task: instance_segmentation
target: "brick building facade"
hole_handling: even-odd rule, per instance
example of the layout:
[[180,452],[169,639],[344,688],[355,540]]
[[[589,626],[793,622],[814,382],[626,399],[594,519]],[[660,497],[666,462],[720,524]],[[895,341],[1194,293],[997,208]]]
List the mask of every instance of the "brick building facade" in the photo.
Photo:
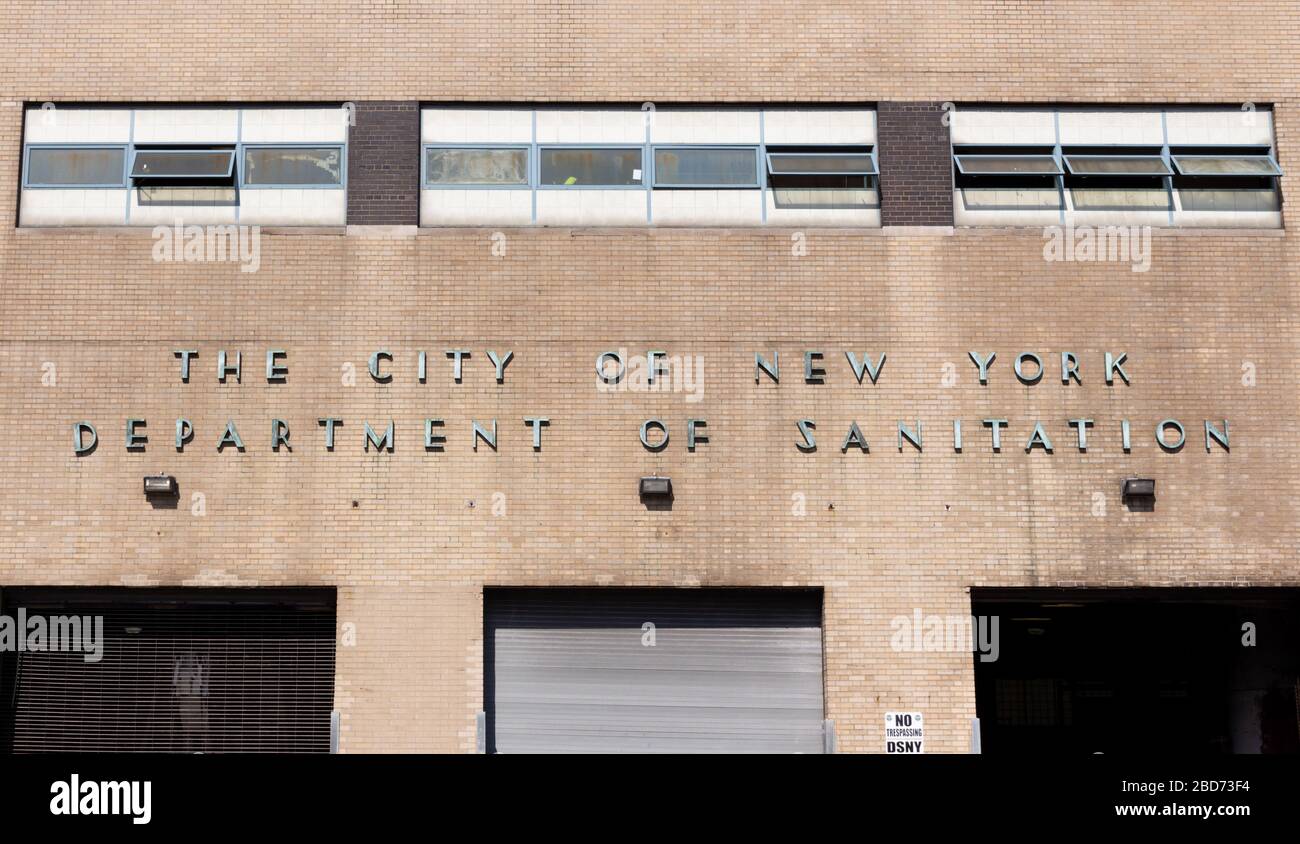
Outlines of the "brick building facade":
[[[676,7],[670,21],[621,3],[583,8],[494,2],[471,13],[387,4],[223,4],[218,16],[184,15],[162,43],[106,2],[59,9],[19,1],[4,24],[7,48],[0,67],[0,311],[0,466],[0,590],[23,587],[334,587],[339,630],[333,694],[342,752],[474,752],[485,701],[485,587],[811,587],[821,589],[824,711],[840,751],[881,752],[886,712],[925,712],[927,752],[968,752],[977,708],[971,652],[906,652],[890,646],[894,618],[972,613],[972,589],[1299,588],[1296,289],[1300,258],[1286,212],[1282,229],[1155,229],[1146,273],[1121,262],[1045,261],[1043,229],[954,227],[945,103],[1271,107],[1284,198],[1300,174],[1294,12],[1284,3],[1234,11],[1235,27],[1193,2],[1173,14],[1108,3],[1078,9],[968,4],[922,16],[897,3],[785,5],[761,14],[739,2]],[[873,104],[877,114],[882,227],[418,227],[420,103],[621,104]],[[262,228],[258,272],[221,262],[158,262],[149,228],[24,226],[18,216],[26,108],[69,105],[352,103],[346,226]],[[603,391],[592,365],[608,349],[703,360],[699,391]],[[161,472],[178,479],[179,501],[166,507],[140,493],[141,476]],[[1129,476],[1157,480],[1154,510],[1126,507],[1119,490]],[[654,507],[636,493],[641,476],[671,476],[672,504]],[[846,353],[888,356],[876,383],[856,376]],[[661,451],[644,448],[637,432],[649,418],[663,419],[671,438]],[[1163,450],[1152,433],[1164,418],[1186,426],[1184,448]],[[79,419],[95,424],[99,447],[78,457],[70,434]],[[1044,377],[1027,385],[1012,370],[1023,351],[1043,359]],[[366,446],[365,427],[393,422],[392,451]],[[243,353],[240,379],[216,377],[220,351]],[[144,449],[123,448],[127,419],[146,419]],[[287,380],[264,378],[266,351],[283,350]],[[272,44],[246,36],[289,20],[301,25]],[[1206,438],[1205,422],[1231,424],[1231,448]],[[293,449],[271,449],[274,419],[288,423]],[[1105,354],[1124,355],[1127,379],[1106,380]],[[803,378],[807,351],[821,352],[822,384]],[[817,450],[801,450],[800,419],[816,420]],[[443,449],[425,448],[428,418],[442,419]],[[189,382],[180,379],[176,349],[197,350]],[[1061,353],[1077,356],[1079,380],[1061,383]],[[707,441],[687,449],[690,420],[707,420]],[[982,385],[969,352],[997,354]],[[194,435],[178,453],[172,424],[190,420]],[[495,450],[472,432],[492,419],[499,425]],[[367,362],[381,349],[390,381],[371,378]],[[233,419],[245,448],[216,448]],[[1040,419],[1054,448],[1025,447]],[[1085,452],[1068,419],[1092,418]],[[499,383],[488,351],[514,354]],[[871,446],[840,447],[855,421]],[[754,367],[779,352],[780,383]],[[991,419],[1007,419],[1000,451],[991,448]],[[469,350],[459,383],[446,350]],[[319,418],[342,419],[329,451]],[[897,433],[921,420],[923,449]],[[535,449],[529,418],[549,418]],[[1122,448],[1120,420],[1131,421],[1131,449]]]

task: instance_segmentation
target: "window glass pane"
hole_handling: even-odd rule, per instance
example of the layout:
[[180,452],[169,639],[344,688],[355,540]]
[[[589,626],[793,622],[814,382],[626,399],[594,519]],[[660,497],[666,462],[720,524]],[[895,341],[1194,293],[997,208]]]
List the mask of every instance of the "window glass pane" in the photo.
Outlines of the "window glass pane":
[[426,184],[435,185],[528,185],[527,150],[517,149],[483,149],[461,148],[457,149],[427,149],[426,154]]
[[1276,212],[1280,209],[1277,190],[1252,190],[1230,189],[1225,190],[1203,189],[1185,189],[1179,191],[1182,209],[1186,211]]
[[1154,175],[1159,176],[1172,175],[1170,168],[1161,158],[1150,156],[1127,156],[1097,157],[1093,158],[1076,156],[1066,156],[1066,162],[1071,173],[1077,175]]
[[702,185],[757,186],[756,149],[656,149],[655,154],[655,181],[657,185]]
[[1167,192],[1161,189],[1142,189],[1107,188],[1099,189],[1073,188],[1070,193],[1075,210],[1167,210],[1170,202]]
[[966,208],[972,210],[1054,210],[1061,208],[1061,197],[1057,189],[1035,188],[962,188],[962,196]]
[[237,202],[237,194],[235,186],[178,186],[174,183],[141,186],[136,190],[138,203],[143,207],[159,206],[208,207],[236,206]]
[[341,150],[337,148],[251,148],[246,150],[244,181],[250,185],[329,185],[341,183]]
[[1185,175],[1260,176],[1281,176],[1280,168],[1267,156],[1242,156],[1198,157],[1176,156],[1175,161],[1180,172]]
[[874,174],[875,170],[869,153],[820,154],[782,153],[769,153],[769,171],[774,174]]
[[28,157],[28,183],[33,184],[56,185],[121,185],[125,150],[121,149],[63,149],[31,148]]
[[540,183],[544,185],[605,186],[641,185],[641,149],[588,148],[584,149],[542,149],[540,164]]
[[991,157],[959,155],[957,159],[960,171],[965,174],[1008,175],[1036,174],[1047,175],[1058,175],[1061,171],[1054,158],[1047,156]]
[[772,191],[775,206],[779,208],[808,209],[869,209],[879,207],[877,192],[870,188],[844,188],[788,187],[773,186]]
[[232,172],[234,153],[229,150],[197,151],[161,151],[145,150],[136,152],[131,174],[135,178],[151,178],[228,177]]

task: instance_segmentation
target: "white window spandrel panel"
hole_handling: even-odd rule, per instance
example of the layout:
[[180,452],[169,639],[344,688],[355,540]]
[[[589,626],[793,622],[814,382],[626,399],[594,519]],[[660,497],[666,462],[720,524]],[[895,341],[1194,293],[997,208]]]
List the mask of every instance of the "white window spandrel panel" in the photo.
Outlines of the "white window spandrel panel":
[[82,195],[83,225],[120,225],[125,216],[125,212],[128,199],[128,191],[109,189],[107,190],[87,190],[79,191]]
[[1161,111],[1062,111],[1059,116],[1060,126],[1060,141],[1062,145],[1124,145],[1161,146],[1164,141],[1164,131]]
[[770,110],[764,112],[764,138],[767,145],[798,144],[808,145],[841,144],[870,145],[876,143],[876,114],[874,110],[823,109],[799,109],[795,110]]
[[239,109],[186,108],[182,109],[136,109],[135,114],[134,140],[136,144],[172,143],[235,143],[238,137]]
[[483,226],[487,225],[524,226],[531,224],[532,206],[532,193],[528,190],[475,190],[440,189],[421,191],[421,204],[420,221],[422,226]]
[[657,190],[652,193],[653,224],[665,226],[754,226],[762,224],[762,198],[760,189],[747,190]]
[[281,226],[341,226],[346,224],[346,196],[344,190],[292,189],[262,189],[241,192],[240,223],[250,225]]
[[644,226],[647,222],[646,192],[638,190],[609,190],[589,189],[585,190],[541,190],[537,192],[538,223],[544,225],[606,226]]
[[22,191],[19,221],[20,226],[121,226],[125,224],[127,193],[125,189],[42,189]]
[[1282,216],[1280,211],[1176,211],[1174,216],[1175,226],[1182,228],[1211,228],[1278,229],[1282,227]]
[[696,110],[657,110],[650,117],[652,142],[658,144],[730,144],[757,145],[760,140],[759,112],[755,111],[725,110],[714,111]]
[[1271,145],[1273,141],[1273,128],[1272,111],[1263,110],[1217,109],[1213,110],[1170,110],[1166,117],[1169,145],[1174,146],[1232,145],[1241,146],[1260,146]]
[[524,109],[482,109],[426,108],[421,111],[422,141],[426,143],[513,144],[529,144],[532,138],[532,111]]
[[537,112],[537,141],[542,144],[623,143],[644,144],[646,136],[647,115],[638,109],[617,109],[555,110],[543,109]]
[[951,115],[952,143],[957,144],[988,145],[1022,145],[1053,146],[1056,141],[1055,113],[1048,111],[1037,111],[1013,109],[997,110],[983,109],[969,110],[958,108]]
[[1066,224],[1077,225],[1086,225],[1149,226],[1158,228],[1170,226],[1168,210],[1111,209],[1107,210],[1066,210]]
[[24,141],[29,144],[46,143],[125,143],[129,141],[131,130],[131,109],[98,109],[60,108],[56,107],[52,109],[30,108],[25,112]]
[[242,117],[242,141],[246,143],[342,143],[347,141],[349,113],[340,107],[323,108],[294,108],[290,109],[256,108],[244,109]]

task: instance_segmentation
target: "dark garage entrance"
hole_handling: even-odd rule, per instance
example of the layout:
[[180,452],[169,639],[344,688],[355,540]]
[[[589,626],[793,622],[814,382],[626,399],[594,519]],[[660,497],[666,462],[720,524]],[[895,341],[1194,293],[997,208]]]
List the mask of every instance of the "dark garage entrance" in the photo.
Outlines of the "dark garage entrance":
[[793,589],[555,588],[485,589],[485,693],[489,752],[823,752],[826,746],[823,689],[821,591]]
[[983,753],[1068,753],[1147,754],[1300,753],[1300,712],[1297,708],[1297,685],[1300,681],[1300,590],[1255,588],[1231,589],[1178,588],[1115,590],[972,589],[973,614],[999,618],[999,658],[993,662],[974,661]]
[[7,588],[0,590],[0,612],[12,618],[22,610],[27,617],[103,617],[102,659],[90,663],[78,652],[12,651],[0,655],[0,749],[16,752],[329,752],[335,664],[335,589],[295,589]]

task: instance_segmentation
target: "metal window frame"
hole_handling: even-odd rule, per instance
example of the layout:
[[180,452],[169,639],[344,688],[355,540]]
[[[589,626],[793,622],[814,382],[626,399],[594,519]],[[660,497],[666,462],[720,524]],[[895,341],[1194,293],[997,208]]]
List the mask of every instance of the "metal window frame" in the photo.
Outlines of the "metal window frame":
[[[431,142],[421,144],[420,161],[420,190],[532,190],[534,186],[533,166],[535,145],[520,142],[510,143],[455,143]],[[430,184],[427,180],[427,152],[434,149],[461,149],[520,150],[525,152],[525,181],[521,183],[503,184],[449,183]]]
[[[230,149],[196,148],[156,148],[140,149],[138,145],[133,145],[127,175],[133,182],[138,179],[158,179],[162,180],[173,179],[230,179],[238,167],[238,157],[240,144],[221,145]],[[148,153],[199,155],[217,153],[229,153],[230,165],[224,175],[209,174],[161,175],[134,175],[134,166],[138,157],[141,152]],[[236,177],[237,185],[240,179]],[[194,147],[201,146],[195,143]]]
[[[952,132],[948,133],[950,155],[954,162],[952,170],[949,174],[951,188],[954,193],[961,193],[964,204],[966,188],[956,185],[956,175],[960,168],[955,159],[962,155],[970,156],[979,154],[964,153],[959,150],[974,146],[994,146],[1012,149],[1018,148],[1040,150],[1039,155],[1049,156],[1056,160],[1060,172],[1054,174],[1042,174],[1054,180],[1051,189],[1057,193],[1056,205],[1046,207],[1011,205],[987,206],[977,209],[966,208],[971,213],[1008,211],[1030,213],[1045,212],[1052,213],[1060,223],[1064,222],[1067,205],[1064,186],[1065,172],[1062,162],[1062,148],[1059,142],[1059,109],[1048,109],[1054,114],[1055,136],[1052,143],[1015,141],[991,141],[987,143],[955,143],[952,139]],[[1038,110],[1027,106],[1005,109],[1011,111]],[[1021,157],[1025,154],[1007,153],[1013,157]],[[1003,226],[1008,224],[999,222],[993,225]],[[1046,151],[1050,146],[1051,152]]]
[[[130,114],[129,139],[122,141],[31,142],[22,144],[20,163],[20,190],[123,190],[129,193],[138,189],[135,178],[179,179],[192,177],[131,177],[131,173],[137,153],[141,151],[178,152],[206,152],[212,150],[232,152],[232,165],[236,198],[234,207],[237,222],[242,204],[237,197],[244,190],[348,190],[348,149],[351,139],[345,135],[344,140],[298,141],[262,141],[245,143],[241,137],[245,112],[281,106],[265,105],[233,106],[237,114],[236,140],[201,140],[165,143],[140,143],[135,140],[135,113],[144,109],[128,106],[123,109]],[[339,183],[324,185],[245,185],[242,164],[247,148],[336,148],[341,150],[341,173]],[[68,185],[33,183],[29,179],[29,158],[32,150],[42,148],[65,149],[120,149],[124,152],[121,178],[117,183],[89,185]],[[128,198],[123,219],[112,224],[130,228],[132,198]],[[194,104],[199,111],[208,108],[208,104]],[[307,104],[303,108],[334,108]]]
[[[1096,177],[1111,178],[1167,178],[1174,175],[1173,167],[1162,152],[1158,150],[1152,155],[1122,154],[1081,154],[1063,153],[1062,156],[1066,171],[1064,175],[1082,178]],[[1159,162],[1163,170],[1148,172],[1082,173],[1075,172],[1072,163],[1072,159],[1081,161],[1092,160],[1134,160]]]
[[[643,190],[646,194],[646,225],[654,226],[653,191],[726,190],[757,190],[760,194],[761,225],[768,224],[766,161],[768,150],[764,117],[771,107],[762,105],[738,110],[752,110],[758,116],[759,136],[757,143],[739,142],[705,143],[688,141],[656,143],[653,139],[651,126],[642,109],[644,139],[609,142],[541,141],[538,136],[538,115],[550,110],[583,107],[563,104],[516,104],[531,116],[531,136],[530,140],[485,141],[482,134],[473,142],[442,140],[420,142],[420,190],[528,190],[531,195],[531,225],[538,225],[538,194],[545,190]],[[432,148],[467,149],[525,149],[529,151],[529,181],[527,185],[432,185],[427,182],[427,150]],[[658,149],[686,149],[735,148],[757,150],[756,183],[748,185],[673,185],[657,183],[655,156]],[[642,181],[631,185],[543,185],[540,178],[542,153],[552,149],[641,149]],[[819,147],[824,155],[842,155],[848,150],[870,156],[872,173],[861,173],[868,181],[867,188],[876,191],[876,202],[870,209],[879,210],[879,145],[878,140],[871,142],[829,142],[814,144],[780,144],[775,146]],[[489,110],[509,108],[511,104],[478,103],[474,104],[421,102],[421,117],[428,111],[443,108],[473,108]],[[720,111],[737,109],[734,105],[718,104],[717,108],[695,106],[695,110]],[[422,212],[420,226],[445,227],[455,223],[425,223]],[[632,111],[631,107],[613,107],[612,111]],[[875,115],[878,109],[873,105],[864,107]]]
[[[536,163],[534,170],[535,190],[635,190],[644,191],[649,189],[653,175],[646,166],[647,151],[652,150],[651,145],[644,143],[639,144],[628,142],[622,143],[539,143],[534,145],[537,150]],[[641,181],[635,184],[621,185],[595,184],[553,185],[542,183],[540,174],[543,154],[549,150],[561,150],[564,149],[574,150],[597,149],[635,150],[641,155]]]
[[[984,189],[961,186],[957,186],[953,176],[953,190],[961,194],[963,203],[969,212],[1014,212],[1030,214],[1046,212],[1059,216],[1063,214],[1067,203],[1061,185],[1065,172],[1061,160],[1059,146],[1052,146],[1052,152],[1045,151],[1048,145],[1040,143],[956,144],[949,143],[956,172],[965,175],[1011,178],[1032,178],[1039,177],[1051,180],[1051,184],[1042,186],[1041,190],[1054,192],[1056,199],[1055,203],[1047,206],[1036,206],[1015,204],[1001,205],[987,205],[971,209],[966,191]],[[1051,159],[1055,163],[1056,171],[1043,173],[968,173],[961,163],[961,159],[1021,159],[1026,157]],[[1020,153],[990,154],[961,152],[961,148],[970,146],[997,146],[1041,151],[1032,153]],[[987,189],[1023,190],[1023,188],[999,188],[990,185]]]
[[[50,189],[75,190],[90,189],[127,189],[131,158],[130,143],[34,143],[24,145],[22,160],[22,174],[21,183],[22,189],[33,189],[37,190]],[[34,183],[29,180],[29,164],[30,152],[35,149],[79,150],[102,149],[121,150],[123,154],[123,163],[121,181],[114,183],[80,184]]]
[[[876,157],[876,145],[854,144],[843,144],[842,147],[859,149],[864,146],[870,147],[867,151],[850,153],[840,152],[766,152],[767,175],[786,176],[811,175],[824,176],[828,175],[837,176],[862,176],[879,177],[879,169]],[[871,170],[843,171],[793,171],[773,172],[772,167],[772,160],[774,156],[792,156],[826,158],[842,157],[846,155],[864,155],[869,159]],[[827,148],[835,145],[816,144],[807,146],[816,146]]]
[[[881,210],[881,194],[878,153],[879,147],[878,140],[873,143],[846,143],[796,144],[784,143],[768,145],[765,141],[762,152],[764,169],[762,183],[764,194],[764,211],[766,212],[766,194],[775,194],[779,191],[792,190],[802,190],[829,193],[867,189],[875,192],[875,202],[867,206],[836,207],[799,205],[795,206],[776,206],[777,210],[825,211],[833,213],[860,210],[877,211]],[[774,187],[769,184],[771,174],[767,157],[773,154],[768,147],[804,146],[812,146],[841,152],[819,153],[792,153],[777,151],[776,155],[843,155],[847,149],[856,151],[848,154],[869,154],[875,173],[863,174],[868,183],[862,188],[843,188],[833,187],[811,188],[790,188]],[[810,175],[838,175],[819,172]],[[774,175],[801,175],[796,172]],[[869,148],[866,153],[861,152],[863,147]]]
[[[342,142],[315,143],[307,142],[254,142],[237,144],[239,163],[236,168],[238,172],[238,187],[242,190],[328,190],[346,189],[348,171],[347,144]],[[337,149],[340,153],[340,178],[337,183],[327,184],[286,184],[276,183],[250,184],[245,181],[247,172],[246,161],[246,151],[256,149]]]
[[[1163,189],[1168,198],[1168,222],[1171,227],[1177,227],[1175,215],[1180,202],[1175,198],[1184,188],[1173,186],[1174,177],[1182,174],[1175,169],[1168,135],[1167,120],[1169,113],[1179,111],[1180,107],[1167,105],[1158,109],[1162,119],[1163,141],[1158,149],[1153,145],[1122,145],[1110,144],[1092,145],[1095,149],[1110,146],[1141,147],[1148,146],[1158,155],[1171,172],[1163,177]],[[1053,147],[1053,156],[1063,161],[1066,155],[1064,151],[1067,146],[1083,146],[1079,145],[1062,145],[1060,135],[1060,115],[1067,112],[1096,111],[1098,107],[1080,104],[1055,106],[1044,109],[1053,115],[1056,135]],[[1067,193],[1073,190],[1073,186],[1066,186],[1066,178],[1071,174],[1064,172],[1056,176],[1056,188],[1060,197],[1058,221],[1065,226],[1068,214],[1074,212],[1071,199],[1067,202]],[[1277,128],[1274,120],[1270,129],[1270,139],[1268,144],[1250,145],[1260,149],[1267,148],[1267,156],[1277,164]],[[1018,147],[1045,147],[1043,143],[1007,142],[988,144],[1011,148]],[[1240,150],[1244,146],[1240,144],[1216,144],[1209,143],[1193,145],[1202,149],[1213,149],[1217,147]],[[954,159],[959,155],[958,148],[965,146],[977,146],[986,144],[955,144],[949,132],[950,153]],[[1120,112],[1146,112],[1152,109],[1137,107],[1124,108],[1106,108],[1102,110]],[[998,109],[1008,111],[1026,110],[1030,106]],[[1271,116],[1274,110],[1271,106],[1265,109]],[[1272,190],[1276,193],[1279,189],[1276,181]],[[1198,108],[1193,103],[1182,108]],[[983,210],[997,211],[1002,209],[992,208]],[[954,176],[954,190],[960,190],[956,187]],[[1019,208],[1006,210],[1025,210]],[[1120,174],[1132,176],[1137,174]],[[1000,222],[994,225],[1005,225]]]
[[[1209,154],[1186,154],[1171,153],[1171,159],[1176,171],[1174,175],[1199,178],[1232,178],[1236,177],[1257,178],[1278,178],[1284,175],[1280,165],[1273,154],[1223,154],[1219,155]],[[1195,160],[1199,159],[1232,160],[1261,160],[1267,162],[1273,169],[1273,173],[1249,174],[1217,173],[1184,173],[1180,164],[1180,159]]]
[[[650,156],[653,172],[649,183],[653,189],[670,190],[759,190],[762,180],[762,158],[759,144],[694,144],[672,143],[650,145]],[[660,151],[737,150],[752,151],[754,155],[754,178],[752,183],[740,184],[714,183],[660,184],[659,179],[657,161],[657,155]]]
[[[973,154],[954,151],[953,156],[958,172],[964,175],[979,175],[1000,176],[1012,178],[1029,177],[1052,177],[1061,175],[1065,172],[1061,161],[1053,154],[1049,153],[1017,155],[1013,154]],[[963,166],[962,159],[975,161],[998,160],[1018,160],[1031,159],[1052,161],[1056,169],[1051,171],[1037,172],[1023,172],[1019,173],[1002,171],[991,172],[985,171],[969,171]]]

